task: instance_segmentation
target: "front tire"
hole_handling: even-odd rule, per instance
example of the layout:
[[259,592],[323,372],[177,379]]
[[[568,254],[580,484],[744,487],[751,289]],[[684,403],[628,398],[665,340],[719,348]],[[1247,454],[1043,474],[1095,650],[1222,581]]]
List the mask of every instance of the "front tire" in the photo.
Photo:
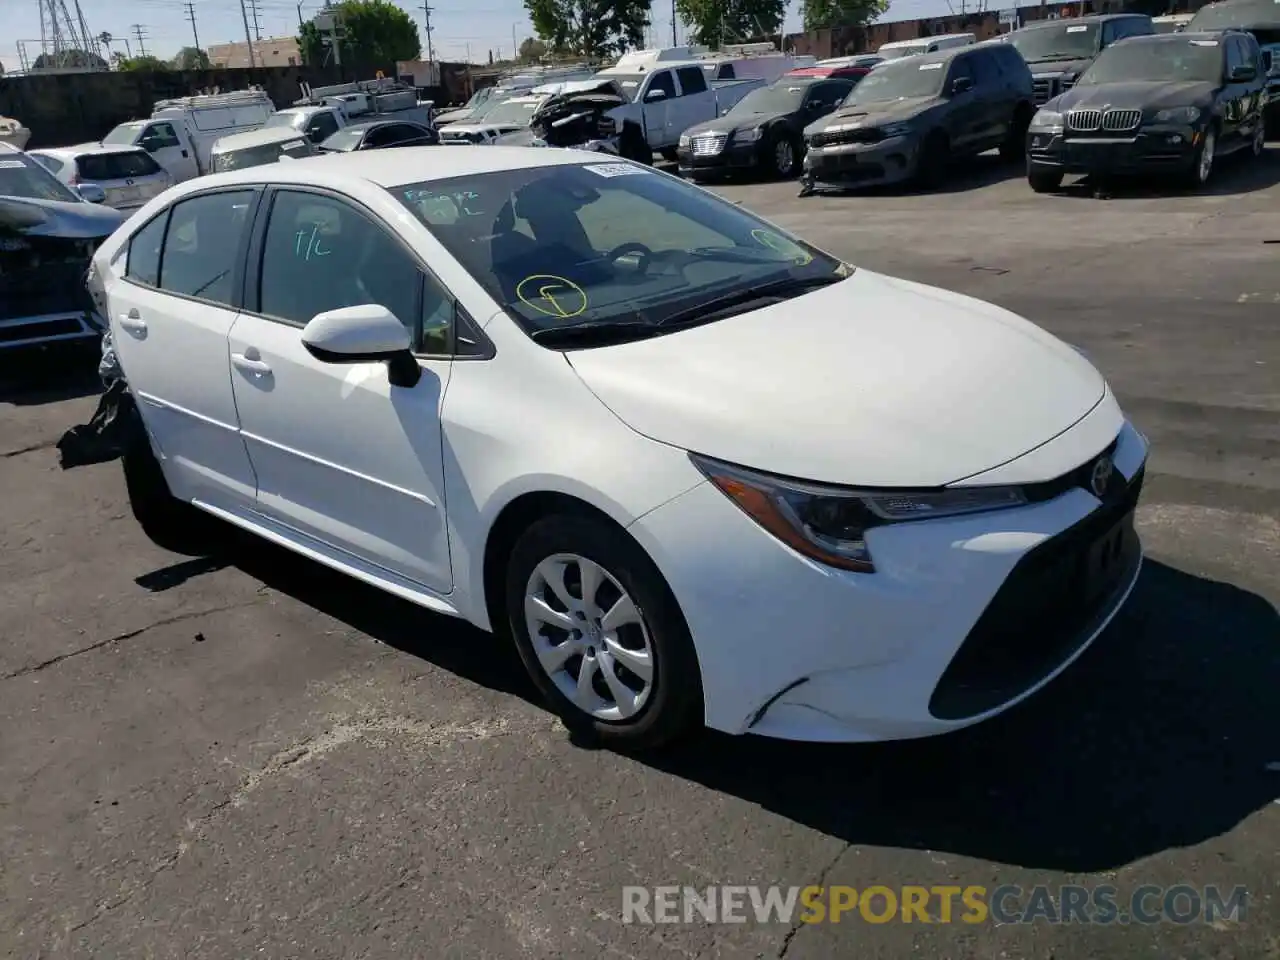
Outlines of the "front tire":
[[1022,159],[1026,153],[1026,147],[1027,133],[1033,112],[1025,106],[1019,106],[1016,111],[1007,137],[1000,147],[1000,155],[1003,160],[1011,163]]
[[605,521],[588,516],[554,515],[534,523],[518,540],[508,563],[505,593],[507,615],[520,657],[534,682],[571,731],[585,733],[605,745],[630,750],[655,749],[697,729],[702,721],[701,679],[689,631],[677,603],[655,565],[629,535]]
[[197,508],[174,497],[152,450],[144,428],[139,422],[136,434],[121,457],[131,511],[147,538],[163,549],[186,556],[207,556],[216,547],[217,521]]
[[1059,170],[1047,170],[1037,168],[1028,160],[1027,169],[1027,177],[1030,188],[1037,193],[1048,193],[1057,190],[1061,185],[1065,174]]
[[1266,131],[1265,114],[1259,116],[1258,122],[1256,126],[1253,139],[1251,143],[1251,154],[1256,159],[1260,159],[1264,154],[1267,134]]
[[776,179],[793,179],[801,166],[802,150],[794,137],[784,133],[774,135],[768,146],[766,160],[769,175]]
[[1207,185],[1211,177],[1215,166],[1217,131],[1215,125],[1210,125],[1206,130],[1199,146],[1195,152],[1192,165],[1185,175],[1185,179],[1189,187],[1197,189],[1202,188]]

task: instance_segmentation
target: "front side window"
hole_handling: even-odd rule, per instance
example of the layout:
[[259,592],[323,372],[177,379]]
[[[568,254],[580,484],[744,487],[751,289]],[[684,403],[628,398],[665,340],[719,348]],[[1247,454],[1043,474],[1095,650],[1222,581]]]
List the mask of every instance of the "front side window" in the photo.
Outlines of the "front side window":
[[[418,297],[421,272],[407,252],[372,219],[345,202],[327,195],[284,190],[276,194],[265,235],[259,287],[259,313],[305,326],[319,313],[347,307],[378,303],[394,314],[410,331],[416,345],[419,341]],[[423,304],[429,320],[437,327],[449,315],[451,304]]]
[[80,197],[63,184],[46,169],[28,156],[0,153],[0,197],[7,196],[20,198],[68,202],[82,202]]
[[704,306],[763,289],[820,284],[846,276],[851,268],[734,205],[680,181],[628,162],[554,165],[492,172],[396,187],[390,189],[488,293],[531,335],[586,321],[658,325]]
[[209,194],[181,201],[172,208],[163,248],[158,286],[167,291],[229,306],[233,306],[233,286],[234,270],[254,193],[250,189]]
[[664,91],[667,98],[673,98],[676,94],[674,80],[670,71],[661,71],[653,76],[653,79],[649,86],[646,95],[655,90],[660,90]]
[[180,146],[180,142],[172,125],[166,122],[152,124],[144,133],[142,139],[153,141],[156,148],[164,148]]
[[307,128],[307,135],[314,142],[319,143],[333,134],[339,129],[336,118],[330,113],[325,112],[315,115]]

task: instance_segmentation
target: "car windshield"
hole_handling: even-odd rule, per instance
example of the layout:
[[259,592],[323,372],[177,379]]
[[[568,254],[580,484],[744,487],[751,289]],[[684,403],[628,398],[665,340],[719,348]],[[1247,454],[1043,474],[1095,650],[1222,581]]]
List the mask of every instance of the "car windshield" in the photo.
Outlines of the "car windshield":
[[32,159],[21,155],[7,155],[0,153],[0,196],[67,202],[81,202],[81,198]]
[[311,155],[310,143],[304,139],[264,144],[213,155],[213,172],[222,172],[250,167],[275,162],[282,156],[297,158]]
[[1042,27],[1035,27],[1016,31],[1010,35],[1009,41],[1028,63],[1058,60],[1087,59],[1095,55],[1099,34],[1099,23],[1092,22],[1081,24],[1066,23]]
[[542,103],[543,99],[525,98],[518,98],[502,102],[485,112],[483,118],[484,122],[497,124],[510,123],[527,124],[535,111]]
[[356,149],[366,131],[365,127],[347,127],[332,134],[319,145],[320,149],[327,152],[346,152]]
[[142,150],[133,151],[89,154],[79,156],[76,161],[79,178],[89,181],[107,181],[130,178],[151,176],[159,172],[161,168],[149,154]]
[[884,61],[891,61],[901,59],[907,57],[921,54],[926,51],[926,44],[916,45],[886,49],[882,48],[876,53]]
[[750,92],[730,111],[729,116],[789,113],[799,109],[806,92],[811,85],[811,81],[797,80],[790,81],[784,80],[772,86],[757,89]]
[[844,103],[850,105],[889,101],[908,98],[936,96],[941,90],[947,67],[946,61],[915,62],[913,57],[887,63],[868,73],[849,94]]
[[280,128],[301,129],[305,124],[307,118],[305,114],[294,112],[285,112],[283,113],[276,113],[269,116],[264,126],[271,128]]
[[609,74],[608,78],[616,83],[624,96],[630,101],[634,101],[647,75],[643,74],[625,75],[617,75]]
[[141,129],[145,125],[141,122],[131,122],[118,125],[114,128],[102,139],[101,143],[107,145],[122,145],[134,143]]
[[1220,42],[1216,40],[1185,40],[1172,38],[1167,40],[1121,43],[1107,48],[1080,78],[1077,85],[1081,86],[1133,81],[1143,82],[1218,81],[1223,78],[1223,62]]
[[701,318],[703,308],[719,312],[727,297],[758,301],[777,284],[800,286],[838,281],[853,269],[714,194],[630,162],[586,162],[489,172],[392,188],[393,193],[486,290],[535,338],[583,325],[645,327]]
[[1216,3],[1202,7],[1187,24],[1187,32],[1219,30],[1231,27],[1249,27],[1280,23],[1280,6],[1273,0],[1226,0],[1226,2]]

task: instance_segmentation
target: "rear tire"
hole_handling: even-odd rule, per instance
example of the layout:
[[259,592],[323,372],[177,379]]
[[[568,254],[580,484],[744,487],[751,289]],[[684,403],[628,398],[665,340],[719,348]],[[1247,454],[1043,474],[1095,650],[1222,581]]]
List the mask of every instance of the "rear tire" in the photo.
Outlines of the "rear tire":
[[941,131],[935,130],[928,134],[923,142],[917,162],[916,181],[919,186],[926,189],[936,188],[943,180],[950,162],[950,145],[948,136]]
[[1030,188],[1037,193],[1047,193],[1055,191],[1060,187],[1064,178],[1064,172],[1057,170],[1036,169],[1028,160],[1027,169],[1027,178]]
[[139,424],[136,436],[123,454],[122,462],[131,511],[148,539],[163,549],[186,556],[205,556],[215,551],[221,527],[215,519],[191,505],[175,498],[172,494],[158,462],[152,450],[144,428]]
[[[640,546],[626,532],[592,516],[557,514],[535,522],[518,540],[507,563],[505,598],[507,619],[520,656],[533,681],[568,729],[603,745],[630,750],[651,750],[700,729],[702,722],[702,685],[697,659],[684,617],[666,582]],[[595,579],[596,589],[583,588]]]

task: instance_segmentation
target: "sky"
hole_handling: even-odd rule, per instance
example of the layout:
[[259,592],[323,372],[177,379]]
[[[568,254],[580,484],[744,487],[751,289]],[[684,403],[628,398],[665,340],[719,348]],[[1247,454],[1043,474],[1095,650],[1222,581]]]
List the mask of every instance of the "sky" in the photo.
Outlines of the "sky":
[[[485,62],[491,49],[496,58],[512,54],[513,33],[516,43],[534,34],[521,0],[433,0],[432,41],[437,59],[463,61]],[[79,0],[80,9],[91,34],[110,33],[119,41],[113,47],[122,51],[126,36],[135,56],[145,47],[146,52],[166,59],[194,41],[187,0]],[[17,41],[25,41],[29,60],[40,54],[40,0],[0,0],[0,22],[5,26],[0,39],[0,60],[8,72],[20,69]],[[201,46],[245,39],[245,29],[237,0],[189,0]],[[251,32],[254,26],[254,6],[257,11],[257,24],[262,37],[297,35],[299,9],[306,20],[324,5],[318,0],[245,0]],[[946,15],[949,0],[893,0],[891,9],[881,20],[899,20]],[[671,19],[670,0],[655,0],[652,15],[653,46],[670,45]],[[787,33],[800,31],[800,0],[791,0],[784,28]],[[394,0],[412,16],[422,32],[423,16],[421,0]],[[963,1],[974,11],[983,0],[950,0],[957,13]],[[74,18],[76,0],[63,0]],[[679,24],[679,39],[685,43],[684,25]],[[143,40],[139,43],[136,33],[139,26]]]

